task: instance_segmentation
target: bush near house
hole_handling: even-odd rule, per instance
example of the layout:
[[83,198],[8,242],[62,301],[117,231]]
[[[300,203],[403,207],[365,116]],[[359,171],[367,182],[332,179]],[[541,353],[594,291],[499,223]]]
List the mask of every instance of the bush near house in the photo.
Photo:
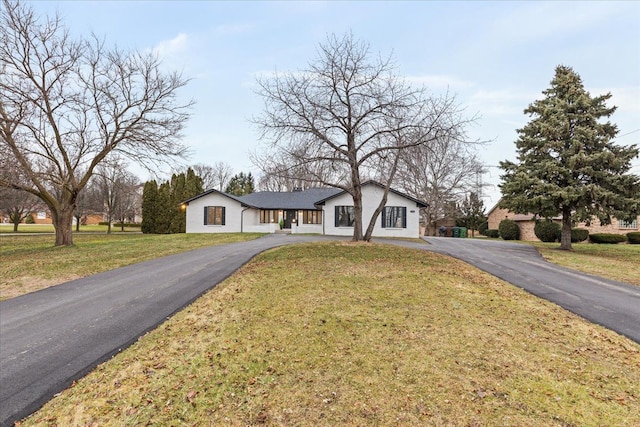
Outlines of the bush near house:
[[499,234],[502,239],[507,240],[519,240],[520,231],[515,221],[509,219],[505,219],[500,222],[499,227]]
[[624,235],[619,234],[601,233],[598,233],[589,235],[589,239],[591,243],[604,244],[615,244],[625,242],[628,238]]
[[561,232],[561,226],[557,223],[550,220],[537,220],[534,227],[534,232],[537,238],[544,242],[553,242],[557,241],[559,236]]
[[630,232],[626,234],[626,236],[629,244],[640,244],[640,232]]
[[487,229],[485,234],[487,237],[494,238],[498,238],[500,237],[499,230],[495,229]]
[[486,221],[481,222],[478,227],[478,232],[482,235],[483,235],[487,236],[488,226],[488,222]]
[[[589,237],[589,230],[580,228],[573,228],[571,231],[571,241],[574,243],[582,242],[588,239]],[[561,234],[558,234],[558,239],[560,235]]]

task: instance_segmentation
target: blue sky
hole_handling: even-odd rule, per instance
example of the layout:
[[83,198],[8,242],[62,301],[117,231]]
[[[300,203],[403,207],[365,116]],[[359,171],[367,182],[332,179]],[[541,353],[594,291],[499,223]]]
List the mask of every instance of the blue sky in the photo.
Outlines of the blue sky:
[[[619,107],[611,120],[619,126],[619,142],[626,145],[640,142],[640,2],[478,1],[407,2],[395,1],[255,2],[155,1],[35,1],[30,3],[39,13],[54,14],[57,10],[73,33],[86,34],[92,32],[105,37],[108,44],[117,44],[120,48],[155,49],[161,54],[167,67],[182,70],[184,75],[193,79],[181,94],[185,99],[194,98],[197,103],[185,133],[186,142],[194,154],[188,163],[227,162],[237,172],[255,171],[247,155],[260,144],[258,131],[247,119],[262,112],[262,100],[254,93],[256,76],[275,71],[293,71],[304,68],[315,57],[316,47],[328,34],[352,32],[355,37],[369,43],[372,51],[385,55],[393,54],[399,73],[417,84],[423,84],[436,96],[450,91],[470,115],[478,114],[479,118],[469,132],[472,137],[491,141],[479,150],[489,172],[483,179],[490,186],[484,190],[485,207],[490,208],[498,199],[499,170],[495,167],[501,159],[515,160],[516,130],[530,120],[522,111],[548,87],[558,64],[568,65],[581,75],[586,88],[594,95],[612,92],[611,104]],[[640,161],[635,161],[632,171],[640,174]]]

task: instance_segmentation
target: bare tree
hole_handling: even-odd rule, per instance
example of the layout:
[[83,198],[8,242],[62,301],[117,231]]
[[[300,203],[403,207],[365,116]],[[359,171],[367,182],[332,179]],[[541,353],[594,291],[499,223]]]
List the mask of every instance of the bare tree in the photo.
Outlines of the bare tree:
[[56,232],[55,245],[73,245],[71,226],[78,195],[87,184],[95,169],[111,152],[117,152],[151,169],[170,159],[184,157],[187,148],[180,142],[180,134],[188,118],[188,110],[192,103],[178,104],[176,92],[188,82],[178,73],[162,73],[160,59],[153,53],[126,52],[116,49],[107,49],[102,41],[96,37],[74,40],[58,17],[41,19],[28,6],[8,0],[0,2],[0,133],[0,154],[30,182],[26,185],[14,181],[10,175],[0,173],[0,186],[19,188],[33,194],[42,200],[50,210]]
[[204,189],[217,189],[222,192],[225,189],[233,175],[233,168],[225,162],[219,161],[212,166],[204,164],[197,164],[190,166],[197,176],[199,176],[202,180]]
[[397,184],[400,189],[413,197],[426,201],[430,206],[422,211],[424,223],[434,231],[435,221],[450,213],[449,208],[457,202],[461,202],[470,190],[479,191],[476,184],[478,175],[484,173],[484,168],[476,152],[478,142],[469,140],[464,132],[464,128],[462,124],[457,132],[435,140],[428,145],[424,145],[411,148],[404,153],[398,169]]
[[85,187],[79,193],[76,202],[76,207],[74,211],[74,215],[76,226],[76,231],[80,231],[80,226],[85,222],[87,217],[92,214],[102,214],[104,210],[101,202],[101,198],[97,186],[95,185],[95,174]]
[[22,190],[18,190],[10,188],[4,188],[0,187],[0,213],[7,216],[13,225],[13,231],[17,233],[19,224],[33,212],[38,205],[39,200],[32,194]]
[[111,233],[111,226],[114,219],[119,220],[122,224],[136,207],[138,192],[140,185],[140,180],[134,175],[126,169],[126,163],[121,157],[113,156],[106,159],[101,164],[97,166],[96,171],[93,177],[93,184],[98,193],[108,224],[107,233]]
[[[319,183],[341,189],[352,196],[354,205],[354,229],[353,240],[369,240],[376,220],[386,201],[389,185],[394,175],[394,169],[389,170],[385,184],[387,190],[370,220],[367,232],[363,234],[362,201],[362,177],[370,174],[381,157],[387,158],[390,165],[397,165],[395,158],[405,149],[429,143],[447,134],[460,123],[459,111],[451,98],[426,97],[424,90],[412,88],[394,74],[394,67],[389,59],[376,58],[372,60],[368,45],[348,34],[340,38],[331,35],[325,44],[319,46],[317,59],[309,65],[309,69],[295,73],[276,74],[273,78],[258,79],[259,93],[265,101],[264,115],[254,119],[273,150],[292,154],[282,157],[293,163],[287,164],[291,169],[313,164],[312,170],[326,169],[336,172],[328,174],[331,179],[319,178]],[[346,179],[339,181],[334,178],[343,177],[346,172]]]
[[339,172],[338,168],[343,165],[336,163],[327,165],[322,162],[305,162],[305,154],[286,150],[266,150],[251,154],[251,162],[262,172],[257,186],[264,191],[291,191],[302,188],[324,187],[326,182],[345,182],[349,175],[346,168]]

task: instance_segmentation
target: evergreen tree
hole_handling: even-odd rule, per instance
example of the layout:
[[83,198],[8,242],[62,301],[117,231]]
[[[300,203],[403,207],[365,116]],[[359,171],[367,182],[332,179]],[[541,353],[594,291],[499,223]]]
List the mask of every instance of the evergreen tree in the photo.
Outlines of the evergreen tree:
[[232,177],[225,191],[227,193],[232,194],[238,196],[246,195],[254,192],[255,185],[254,184],[254,179],[250,171],[247,176],[242,172]]
[[475,237],[475,230],[477,230],[482,222],[486,221],[484,204],[477,194],[472,192],[463,202],[460,208],[461,214],[459,221],[461,225],[471,230],[472,237]]
[[143,233],[156,233],[160,234],[177,233],[184,233],[186,229],[186,214],[181,205],[183,201],[203,192],[203,181],[190,167],[185,173],[173,174],[170,181],[166,181],[158,187],[156,181],[150,181],[144,184],[142,211],[143,216],[142,229]]
[[173,206],[171,194],[171,186],[169,181],[160,184],[158,190],[155,233],[162,234],[169,234],[173,212]]
[[146,181],[143,188],[142,205],[142,218],[141,231],[144,233],[156,233],[156,217],[158,210],[158,188],[156,180]]
[[640,210],[640,177],[629,173],[632,159],[638,156],[639,151],[635,144],[627,147],[614,144],[613,139],[618,131],[616,126],[608,121],[601,123],[601,119],[610,117],[616,108],[605,106],[611,94],[593,97],[585,90],[579,75],[571,67],[557,66],[550,88],[544,91],[545,98],[532,103],[524,112],[534,118],[518,131],[517,149],[518,162],[503,161],[500,165],[504,172],[500,186],[503,196],[501,206],[517,213],[530,213],[546,218],[562,215],[561,249],[571,250],[571,222],[590,221],[597,217],[603,225],[610,223],[612,216],[622,219],[628,219],[637,215]]

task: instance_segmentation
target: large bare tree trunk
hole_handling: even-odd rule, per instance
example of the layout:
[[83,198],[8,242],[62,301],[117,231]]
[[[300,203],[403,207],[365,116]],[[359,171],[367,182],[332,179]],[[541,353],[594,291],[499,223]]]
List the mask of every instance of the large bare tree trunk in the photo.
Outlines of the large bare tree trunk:
[[56,210],[52,209],[51,211],[53,224],[55,231],[55,246],[62,246],[60,245],[68,246],[73,245],[72,223],[73,217],[73,206],[66,206]]

